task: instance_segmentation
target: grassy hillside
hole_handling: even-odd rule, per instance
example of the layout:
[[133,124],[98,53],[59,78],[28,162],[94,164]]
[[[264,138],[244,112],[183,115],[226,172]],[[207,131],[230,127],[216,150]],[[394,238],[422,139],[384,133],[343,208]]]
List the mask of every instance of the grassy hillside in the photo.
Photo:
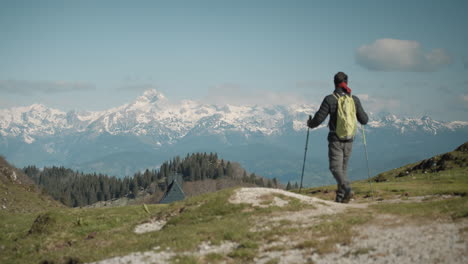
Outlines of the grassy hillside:
[[55,201],[49,196],[41,192],[41,191],[22,171],[13,167],[2,157],[0,157],[0,212],[15,213],[26,213],[37,212],[56,207],[62,207],[61,204]]
[[[371,181],[366,180],[356,181],[351,184],[352,188],[355,193],[355,199],[361,202],[372,199],[379,200],[395,198],[430,195],[444,195],[467,196],[468,192],[468,142],[460,146],[456,150],[429,158],[416,163],[406,165],[402,167],[382,173],[371,178]],[[300,193],[331,200],[334,199],[336,185],[304,189]]]
[[[133,252],[152,252],[157,255],[165,253],[171,263],[289,263],[285,256],[295,258],[298,263],[311,263],[317,258],[333,254],[349,247],[347,253],[339,256],[353,258],[377,252],[376,246],[352,248],[359,231],[370,226],[386,229],[398,226],[419,226],[431,223],[450,223],[456,226],[468,222],[468,170],[466,164],[467,147],[463,147],[449,154],[454,158],[445,159],[444,169],[432,169],[441,163],[445,154],[434,158],[430,167],[417,167],[427,161],[408,165],[374,177],[372,182],[373,196],[368,182],[362,181],[352,183],[357,199],[350,205],[338,205],[317,199],[305,202],[313,196],[333,200],[335,186],[305,189],[301,192],[309,196],[292,197],[273,191],[256,197],[258,205],[244,203],[236,204],[230,202],[239,189],[229,189],[197,196],[168,205],[144,205],[109,208],[71,208],[40,206],[33,203],[37,196],[28,196],[26,189],[23,203],[30,203],[36,211],[0,210],[0,263],[85,263],[117,256],[125,256]],[[140,234],[133,232],[142,223],[165,222],[161,230]],[[220,247],[230,242],[233,247],[224,252],[205,250]],[[460,231],[460,243],[466,243],[467,227],[461,226]],[[24,196],[19,191],[13,195]],[[426,239],[418,237],[422,242]]]

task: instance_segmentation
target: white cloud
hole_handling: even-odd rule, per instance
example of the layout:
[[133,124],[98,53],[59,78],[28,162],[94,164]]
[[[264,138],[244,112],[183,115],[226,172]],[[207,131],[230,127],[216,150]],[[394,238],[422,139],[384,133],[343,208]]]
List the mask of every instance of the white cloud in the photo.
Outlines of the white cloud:
[[9,93],[13,94],[17,94],[28,95],[36,93],[46,93],[50,94],[57,93],[77,91],[90,90],[95,90],[95,86],[91,84],[82,82],[53,81],[37,81],[15,80],[0,80],[0,91]]
[[435,71],[447,65],[452,63],[452,58],[444,49],[434,49],[426,53],[419,42],[411,40],[406,40],[390,39],[386,39],[378,39],[373,43],[368,45],[364,45],[358,48],[355,55],[356,62],[360,65],[370,70],[377,71],[397,71],[420,72],[426,72]]

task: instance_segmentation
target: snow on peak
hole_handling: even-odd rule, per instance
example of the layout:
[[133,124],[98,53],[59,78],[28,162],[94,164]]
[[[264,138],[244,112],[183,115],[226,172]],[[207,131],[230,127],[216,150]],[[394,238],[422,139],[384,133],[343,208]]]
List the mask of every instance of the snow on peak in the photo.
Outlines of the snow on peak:
[[154,89],[150,89],[145,91],[142,96],[140,96],[132,103],[131,104],[120,107],[117,109],[125,109],[128,111],[132,111],[136,110],[146,112],[152,111],[150,110],[154,108],[159,109],[163,108],[161,106],[165,105],[169,102],[168,101],[165,96],[161,93]]
[[422,116],[421,119],[423,121],[432,121],[432,118],[426,115],[424,116]]
[[137,101],[144,101],[152,103],[159,101],[167,100],[166,99],[166,97],[161,93],[154,89],[149,89],[144,92],[142,96],[138,97]]
[[[170,144],[190,134],[204,133],[221,134],[227,131],[235,131],[244,133],[246,137],[252,134],[270,135],[283,133],[285,131],[301,131],[305,129],[307,117],[314,114],[317,110],[317,105],[299,104],[293,104],[285,106],[214,105],[188,100],[172,103],[161,93],[153,89],[146,91],[133,102],[114,108],[99,112],[79,112],[71,111],[67,113],[39,104],[35,104],[31,106],[0,110],[0,135],[17,137],[22,136],[24,142],[31,143],[41,136],[62,133],[98,133],[144,135],[149,136],[160,144]],[[396,129],[402,133],[408,133],[412,131],[421,131],[437,134],[439,130],[454,130],[468,126],[468,122],[438,122],[426,116],[418,118],[412,118],[397,116],[388,113],[375,115],[370,113],[369,129],[385,128]],[[320,128],[326,127],[325,121]]]
[[47,110],[47,107],[45,105],[38,103],[34,103],[36,104],[32,104],[29,108],[29,110],[43,111]]

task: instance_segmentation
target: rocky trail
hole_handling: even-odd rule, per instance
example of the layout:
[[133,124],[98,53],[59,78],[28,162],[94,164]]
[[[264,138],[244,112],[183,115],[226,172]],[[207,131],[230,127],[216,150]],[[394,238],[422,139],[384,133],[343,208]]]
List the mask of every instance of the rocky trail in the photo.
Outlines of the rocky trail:
[[[254,263],[468,263],[468,221],[464,219],[459,221],[453,221],[446,219],[438,219],[434,221],[420,222],[414,222],[389,214],[373,215],[372,220],[364,225],[357,225],[352,227],[353,235],[349,243],[334,245],[334,250],[324,253],[318,253],[313,246],[305,246],[308,241],[301,236],[286,233],[262,244],[258,248]],[[282,207],[296,200],[308,206],[302,209],[285,213],[276,211],[267,216],[258,216],[250,232],[259,232],[272,230],[286,224],[291,228],[304,230],[304,237],[308,236],[305,230],[309,230],[322,221],[327,221],[326,216],[355,211],[364,210],[374,203],[395,203],[399,200],[392,200],[376,202],[341,204],[277,189],[259,188],[240,188],[230,197],[229,202],[235,204],[247,203],[254,207],[267,208],[271,206]],[[136,252],[126,256],[116,257],[93,263],[100,264],[135,263],[173,263],[175,256],[188,256],[197,258],[203,263],[208,262],[205,257],[210,254],[217,254],[226,255],[238,246],[235,242],[226,241],[218,245],[213,245],[208,241],[204,241],[195,251],[175,252],[168,248],[162,249],[158,247],[146,252]],[[156,232],[164,227],[165,221],[155,219],[135,227],[135,233]],[[428,197],[413,197],[408,201],[421,202]]]

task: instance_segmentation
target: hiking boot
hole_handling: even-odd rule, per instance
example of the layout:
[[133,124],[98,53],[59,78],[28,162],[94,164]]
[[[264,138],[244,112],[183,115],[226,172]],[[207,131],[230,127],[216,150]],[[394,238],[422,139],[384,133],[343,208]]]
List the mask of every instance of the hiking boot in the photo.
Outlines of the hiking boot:
[[343,197],[342,198],[342,193],[339,193],[337,189],[336,193],[335,202],[340,203],[342,203]]
[[342,203],[343,199],[342,197],[336,196],[335,201],[335,202],[340,203]]
[[345,194],[341,202],[344,203],[349,203],[349,201],[353,198],[354,194],[354,192],[350,189],[352,188],[348,188],[345,190]]

